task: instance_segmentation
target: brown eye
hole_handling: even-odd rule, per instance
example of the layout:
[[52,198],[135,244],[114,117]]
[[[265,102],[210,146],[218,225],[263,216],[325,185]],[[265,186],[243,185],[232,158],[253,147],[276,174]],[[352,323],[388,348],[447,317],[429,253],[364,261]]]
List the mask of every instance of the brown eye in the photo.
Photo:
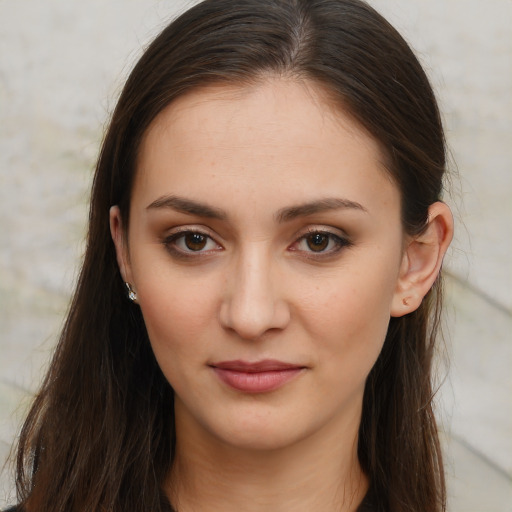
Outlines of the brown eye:
[[185,230],[172,234],[163,240],[163,244],[167,250],[175,257],[183,259],[186,258],[195,258],[207,254],[212,255],[213,252],[218,252],[223,250],[223,247],[217,243],[210,235],[199,231],[192,231]]
[[184,243],[187,249],[191,251],[200,251],[204,249],[207,243],[208,239],[206,236],[199,233],[192,233],[185,234],[184,239]]
[[329,231],[317,230],[312,230],[302,236],[287,249],[291,251],[297,251],[307,258],[326,258],[333,257],[344,248],[352,246],[352,242],[347,237],[339,235]]
[[309,249],[314,252],[319,252],[323,251],[328,247],[329,243],[329,235],[321,233],[315,233],[306,237],[306,242]]

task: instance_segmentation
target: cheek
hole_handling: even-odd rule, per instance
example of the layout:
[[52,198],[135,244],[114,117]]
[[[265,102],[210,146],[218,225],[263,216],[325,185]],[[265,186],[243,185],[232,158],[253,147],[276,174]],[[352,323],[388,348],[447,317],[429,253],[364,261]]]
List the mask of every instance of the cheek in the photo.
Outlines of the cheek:
[[318,340],[319,347],[337,357],[346,358],[348,354],[354,353],[354,357],[364,357],[376,358],[383,344],[389,321],[389,310],[387,305],[381,303],[377,304],[370,297],[366,297],[355,291],[351,292],[347,290],[346,292],[338,292],[331,295],[326,305],[319,302],[309,309],[309,315],[308,330],[316,332],[314,337]]
[[364,380],[375,362],[383,346],[390,318],[391,301],[396,281],[394,277],[394,263],[378,265],[373,260],[373,267],[345,269],[342,273],[327,278],[315,287],[314,291],[303,303],[303,324],[317,344],[320,359],[327,362],[334,372],[344,371],[347,379]]
[[213,334],[218,299],[217,294],[217,287],[207,279],[195,280],[177,274],[167,277],[160,275],[158,279],[148,279],[139,289],[139,301],[151,344],[156,357],[164,373],[168,377],[170,372],[175,370],[184,358],[196,358],[207,351],[213,337],[205,334]]
[[332,296],[337,308],[331,307],[322,314],[321,310],[312,312],[318,322],[317,332],[312,335],[317,341],[316,351],[318,367],[323,369],[318,373],[320,386],[327,400],[334,400],[341,405],[348,403],[347,401],[361,396],[368,376],[376,361],[382,349],[389,321],[389,315],[383,315],[381,311],[371,311],[366,301],[355,293]]
[[[342,278],[331,278],[324,285],[317,288],[315,293],[308,297],[304,302],[302,307],[311,329],[324,329],[333,334],[339,332],[348,343],[351,339],[360,338],[365,333],[370,333],[375,330],[382,332],[382,325],[387,326],[390,315],[391,300],[394,288],[394,282],[386,279],[380,282],[372,277],[372,273],[360,274],[355,271]],[[371,342],[371,338],[366,341]]]

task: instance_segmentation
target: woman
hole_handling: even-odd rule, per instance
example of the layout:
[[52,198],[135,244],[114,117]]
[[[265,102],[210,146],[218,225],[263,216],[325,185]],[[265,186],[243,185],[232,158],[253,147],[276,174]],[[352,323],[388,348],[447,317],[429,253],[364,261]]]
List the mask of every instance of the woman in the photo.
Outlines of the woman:
[[440,200],[445,163],[444,135],[436,102],[426,76],[406,43],[384,19],[359,0],[207,0],[189,10],[165,29],[147,49],[125,85],[104,140],[93,185],[87,251],[70,311],[50,369],[25,423],[19,442],[17,480],[21,511],[223,510],[442,511],[445,500],[442,460],[432,405],[431,365],[441,306],[439,271],[453,232],[451,212]]

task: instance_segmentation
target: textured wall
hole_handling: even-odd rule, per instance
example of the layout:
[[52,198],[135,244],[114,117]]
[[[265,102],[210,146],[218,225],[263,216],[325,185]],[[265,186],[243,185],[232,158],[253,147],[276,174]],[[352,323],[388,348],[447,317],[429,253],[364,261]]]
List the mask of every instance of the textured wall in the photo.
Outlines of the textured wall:
[[460,180],[454,176],[452,205],[459,221],[457,238],[449,263],[451,269],[463,280],[467,280],[482,294],[512,313],[512,261],[509,256],[512,252],[512,232],[508,226],[512,217],[512,2],[508,0],[432,0],[428,1],[384,0],[372,0],[372,4],[392,21],[412,44],[428,71],[437,90],[445,120],[449,144],[460,173]]
[[[102,0],[0,0],[0,462],[5,458],[24,406],[36,386],[56,338],[81,255],[91,172],[105,120],[126,75],[144,45],[173,14],[192,1]],[[455,475],[452,482],[452,510],[511,511],[512,496],[512,342],[512,228],[512,0],[372,0],[372,4],[392,21],[412,44],[429,73],[440,98],[450,144],[461,178],[454,176],[449,200],[457,218],[457,238],[447,262],[451,275],[448,290],[451,303],[449,325],[452,356],[452,372],[443,393],[445,423],[450,431],[449,456]],[[11,489],[5,471],[1,486]],[[482,480],[486,482],[479,495],[475,488]]]

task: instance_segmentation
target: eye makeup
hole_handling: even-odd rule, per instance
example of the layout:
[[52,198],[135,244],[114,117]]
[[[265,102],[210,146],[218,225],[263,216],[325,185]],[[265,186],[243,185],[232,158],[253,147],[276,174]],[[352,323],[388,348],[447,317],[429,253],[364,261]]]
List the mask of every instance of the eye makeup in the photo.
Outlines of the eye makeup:
[[[352,240],[339,230],[334,231],[325,227],[310,226],[303,232],[288,246],[286,250],[308,259],[319,261],[332,258],[343,249],[353,245]],[[200,228],[189,226],[183,226],[162,239],[162,243],[170,255],[181,260],[197,261],[201,258],[209,257],[225,250],[223,246],[217,242],[210,232]]]

